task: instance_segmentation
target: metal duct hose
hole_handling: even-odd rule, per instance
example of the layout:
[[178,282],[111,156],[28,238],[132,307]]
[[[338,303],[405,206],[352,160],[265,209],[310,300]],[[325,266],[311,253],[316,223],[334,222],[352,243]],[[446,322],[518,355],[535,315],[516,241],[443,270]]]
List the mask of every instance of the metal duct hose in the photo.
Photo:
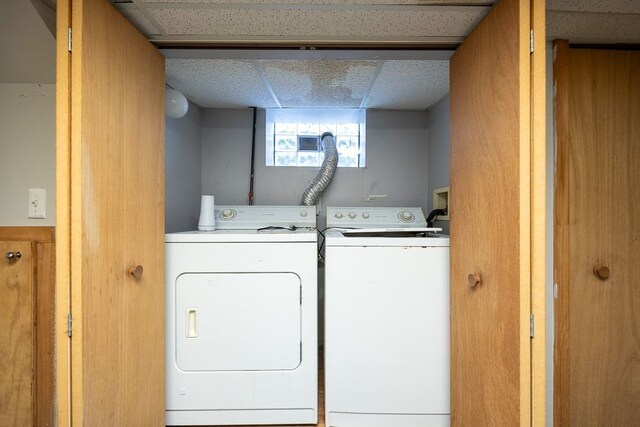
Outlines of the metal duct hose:
[[324,132],[321,137],[322,145],[325,157],[320,170],[316,177],[310,182],[303,194],[301,205],[310,206],[316,205],[317,202],[322,193],[330,183],[332,179],[338,164],[338,155],[334,135],[330,132]]

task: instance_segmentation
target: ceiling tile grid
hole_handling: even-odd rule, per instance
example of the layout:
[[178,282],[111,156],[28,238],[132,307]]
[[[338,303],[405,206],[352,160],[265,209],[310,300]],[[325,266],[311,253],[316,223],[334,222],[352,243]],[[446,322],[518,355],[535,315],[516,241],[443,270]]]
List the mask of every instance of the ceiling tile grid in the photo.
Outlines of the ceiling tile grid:
[[425,109],[433,105],[449,92],[449,61],[385,61],[376,80],[373,85],[369,95],[364,104],[364,108],[383,109]]
[[485,8],[462,7],[458,8],[435,7],[406,10],[337,10],[277,9],[177,8],[149,7],[148,12],[162,28],[163,34],[167,36],[185,35],[210,36],[215,40],[216,36],[291,37],[301,37],[322,40],[335,38],[368,39],[383,38],[450,37],[457,38],[465,36],[474,28],[484,15]]
[[249,106],[256,106],[264,108],[276,108],[277,104],[269,92],[262,80],[252,61],[244,60],[221,60],[167,59],[165,65],[166,81],[168,85],[181,92],[191,101],[204,108],[243,108]]

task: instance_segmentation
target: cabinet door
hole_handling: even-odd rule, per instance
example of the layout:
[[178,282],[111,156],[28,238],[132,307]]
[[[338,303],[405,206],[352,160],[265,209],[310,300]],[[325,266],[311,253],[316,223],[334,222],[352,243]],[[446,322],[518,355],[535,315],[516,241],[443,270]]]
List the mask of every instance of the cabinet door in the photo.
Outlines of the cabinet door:
[[[532,198],[532,130],[531,125],[532,103],[530,87],[532,83],[530,44],[531,5],[529,0],[500,0],[454,54],[451,61],[451,300],[451,402],[452,424],[456,426],[498,426],[531,425],[532,419],[530,316],[531,310],[532,238],[531,220]],[[544,38],[537,48],[544,52]],[[541,182],[534,182],[544,188],[544,174]],[[537,416],[544,415],[543,406]]]
[[[58,12],[58,27],[72,24],[72,49],[66,75],[58,68],[58,83],[69,90],[58,90],[59,126],[70,125],[69,140],[58,130],[58,166],[59,210],[65,211],[58,217],[62,241],[58,266],[64,270],[58,277],[59,296],[64,294],[64,287],[69,286],[72,329],[70,355],[70,414],[73,425],[116,425],[121,426],[164,425],[164,76],[163,56],[105,0],[72,0],[67,4],[57,6],[70,11],[70,15]],[[69,422],[69,412],[63,408],[59,415],[60,420]],[[58,61],[67,47],[58,39]],[[138,266],[142,266],[142,275],[137,277],[129,272]],[[59,357],[58,367],[65,369]],[[60,404],[65,406],[63,391]],[[58,310],[58,318],[66,315]]]
[[556,91],[556,107],[557,145],[555,281],[557,285],[556,311],[554,417],[557,426],[638,425],[640,417],[640,280],[635,272],[640,256],[640,173],[637,168],[640,163],[640,51],[569,48],[568,42],[557,42],[554,69]]
[[35,344],[34,335],[34,266],[32,246],[31,242],[8,242],[2,241],[0,247],[0,426],[23,426],[34,425],[34,370],[35,366],[34,349]]

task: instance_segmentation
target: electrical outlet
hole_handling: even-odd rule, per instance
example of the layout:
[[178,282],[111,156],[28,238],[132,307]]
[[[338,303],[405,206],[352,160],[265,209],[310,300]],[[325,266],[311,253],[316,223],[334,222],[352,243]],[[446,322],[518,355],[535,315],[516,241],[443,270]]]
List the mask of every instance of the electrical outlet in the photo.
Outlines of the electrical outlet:
[[46,219],[46,189],[31,188],[33,189],[29,189],[28,210],[28,218],[35,219]]

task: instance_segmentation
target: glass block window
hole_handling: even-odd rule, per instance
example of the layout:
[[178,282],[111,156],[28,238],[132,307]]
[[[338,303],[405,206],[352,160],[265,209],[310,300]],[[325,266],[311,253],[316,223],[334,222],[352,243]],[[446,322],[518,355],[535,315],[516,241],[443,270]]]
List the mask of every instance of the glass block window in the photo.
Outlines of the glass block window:
[[352,110],[345,113],[340,110],[326,110],[319,112],[304,110],[296,112],[276,110],[269,118],[269,111],[267,117],[267,143],[266,162],[267,166],[292,167],[320,167],[324,159],[321,136],[325,132],[332,132],[335,138],[339,157],[338,167],[364,167],[364,120],[359,120],[365,116],[359,111],[356,115]]

